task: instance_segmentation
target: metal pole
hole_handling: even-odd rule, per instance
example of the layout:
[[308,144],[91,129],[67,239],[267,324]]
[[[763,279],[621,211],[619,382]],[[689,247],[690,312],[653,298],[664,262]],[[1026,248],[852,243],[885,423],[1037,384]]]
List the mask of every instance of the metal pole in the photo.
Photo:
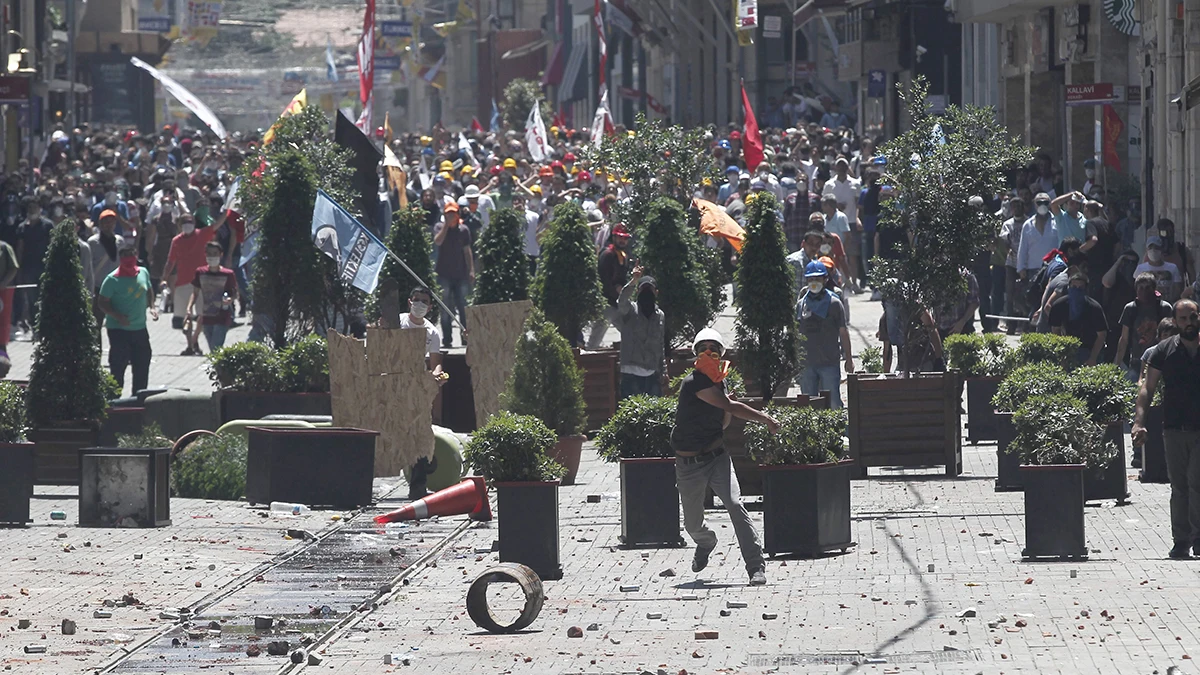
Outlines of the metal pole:
[[[75,126],[76,94],[75,90],[76,76],[76,60],[75,47],[76,25],[76,0],[65,0],[66,6],[67,38],[67,66],[69,87],[67,94],[67,109],[64,118],[67,134]],[[73,145],[68,143],[69,152],[73,153]]]
[[793,14],[792,23],[793,23],[791,41],[792,41],[791,52],[791,67],[792,71],[791,76],[791,86],[796,87],[796,69],[797,63],[796,59],[797,53],[797,49],[796,45],[797,41],[798,28],[795,23]]

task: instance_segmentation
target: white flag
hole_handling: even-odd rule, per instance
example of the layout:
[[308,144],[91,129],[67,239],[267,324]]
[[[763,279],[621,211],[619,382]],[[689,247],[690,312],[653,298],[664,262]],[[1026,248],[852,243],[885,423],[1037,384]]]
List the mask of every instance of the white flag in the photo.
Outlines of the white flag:
[[526,123],[526,139],[530,155],[533,160],[540,162],[545,160],[547,155],[546,148],[546,139],[547,135],[545,126],[540,113],[538,102],[535,101]]
[[465,137],[464,133],[460,131],[459,134],[459,149],[465,153],[467,161],[474,167],[478,169],[480,166],[478,159],[474,155],[472,148],[469,142]]
[[610,115],[608,108],[608,97],[606,89],[601,95],[601,100],[593,119],[591,131],[591,141],[594,146],[598,148],[602,146],[602,141]]
[[146,71],[163,85],[164,89],[180,102],[206,124],[222,141],[227,137],[227,133],[219,119],[202,101],[176,81],[149,64],[135,57],[131,57],[131,64]]

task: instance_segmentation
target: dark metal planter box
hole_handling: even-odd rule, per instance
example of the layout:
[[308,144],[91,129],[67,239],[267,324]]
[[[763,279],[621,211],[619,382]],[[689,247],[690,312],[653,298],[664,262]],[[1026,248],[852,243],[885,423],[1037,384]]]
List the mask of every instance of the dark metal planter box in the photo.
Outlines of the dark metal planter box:
[[99,445],[100,427],[98,423],[90,421],[71,426],[31,429],[27,434],[28,440],[35,444],[34,455],[34,485],[80,485],[79,449]]
[[[724,431],[723,438],[724,447],[730,455],[742,495],[763,495],[763,479],[759,464],[749,456],[745,441],[745,429],[747,421],[734,417]],[[828,408],[828,398],[813,397],[799,395],[795,397],[774,397],[771,402],[781,406]],[[761,397],[740,397],[739,401],[761,411],[764,407]]]
[[1118,450],[1117,454],[1109,464],[1101,471],[1089,470],[1084,471],[1084,497],[1086,501],[1113,499],[1119,504],[1126,502],[1129,495],[1127,482],[1125,446],[1125,436],[1122,422],[1114,422],[1106,426],[1104,438],[1106,443],[1115,443]]
[[853,543],[851,539],[850,506],[851,476],[855,466],[853,459],[839,462],[811,465],[763,466],[763,484],[764,550],[769,555],[788,553],[812,557],[836,550],[846,551]]
[[103,447],[115,447],[117,443],[117,434],[138,434],[143,430],[145,415],[145,407],[131,407],[110,407],[101,425],[99,445]]
[[997,469],[998,475],[995,484],[995,491],[1001,492],[1008,491],[1023,491],[1022,475],[1019,469],[1021,461],[1017,453],[1007,451],[1015,437],[1015,428],[1012,421],[1013,413],[996,411],[995,416],[997,427]]
[[261,392],[219,391],[219,418],[221,424],[238,419],[260,419],[273,414],[332,415],[330,394],[317,392],[309,393],[281,393]]
[[130,527],[148,528],[170,526],[170,471],[171,447],[138,449],[107,447],[92,447],[78,450],[81,475],[79,494],[79,527],[123,528]]
[[1052,558],[1086,559],[1088,555],[1084,529],[1084,465],[1058,465],[1036,466],[1022,465],[1020,469],[1023,475],[1024,490],[1026,542],[1022,554],[1025,559]]
[[34,456],[34,443],[0,443],[0,490],[0,527],[25,527],[30,520],[30,500],[33,494]]
[[451,377],[440,389],[439,395],[441,400],[441,425],[459,433],[467,433],[475,431],[477,426],[470,366],[466,362],[465,353],[443,353],[443,370]]
[[622,541],[625,546],[662,545],[673,547],[684,546],[685,542],[680,534],[680,499],[676,483],[675,459],[671,458],[620,459],[621,511]]
[[1169,483],[1165,457],[1165,450],[1163,438],[1163,416],[1161,406],[1150,406],[1146,413],[1145,424],[1147,431],[1146,440],[1142,450],[1142,466],[1139,476],[1140,483]]
[[970,377],[965,379],[967,399],[967,441],[973,444],[977,444],[983,441],[998,439],[997,421],[995,417],[995,411],[992,401],[998,387],[1001,377]]
[[853,373],[847,375],[850,455],[856,461],[861,475],[871,466],[923,467],[943,465],[947,476],[959,476],[962,472],[961,429],[959,408],[961,399],[957,376],[953,373],[920,373],[908,378],[897,375]]
[[501,563],[511,562],[523,564],[531,568],[544,580],[560,580],[563,576],[559,551],[558,482],[499,482],[494,484],[497,491],[499,553]]
[[275,501],[349,509],[367,505],[372,502],[372,483],[374,476],[375,445],[378,432],[351,428],[281,428],[249,427],[246,491],[247,501],[252,504],[268,504]]

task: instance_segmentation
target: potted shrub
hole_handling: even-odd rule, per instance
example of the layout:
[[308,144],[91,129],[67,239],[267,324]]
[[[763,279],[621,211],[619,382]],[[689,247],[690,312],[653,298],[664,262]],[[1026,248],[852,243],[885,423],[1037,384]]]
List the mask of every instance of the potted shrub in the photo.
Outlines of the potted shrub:
[[529,415],[539,419],[557,435],[557,441],[549,452],[555,460],[567,469],[560,484],[573,485],[579,467],[582,445],[586,438],[581,434],[585,418],[583,395],[583,376],[566,341],[553,324],[546,320],[538,310],[533,309],[525,324],[525,334],[517,343],[513,368],[505,391],[501,396],[501,406],[518,415]]
[[248,342],[239,343],[215,350],[207,357],[209,375],[218,390],[219,419],[221,424],[235,419],[259,419],[272,414],[331,415],[327,344],[322,336],[310,335],[279,350],[273,350],[262,343]]
[[583,326],[600,316],[601,294],[594,243],[581,208],[571,201],[555,207],[552,221],[542,237],[538,267],[529,293],[535,305],[573,347],[578,345]]
[[712,279],[712,269],[708,262],[706,249],[695,228],[688,228],[686,212],[680,203],[666,196],[652,201],[645,221],[635,231],[637,258],[648,274],[654,278],[658,288],[657,303],[665,315],[664,332],[667,349],[689,342],[698,331],[709,326],[719,310],[722,298],[719,289],[714,293]]
[[478,269],[473,304],[486,304],[524,300],[528,299],[529,267],[524,251],[525,223],[524,215],[511,208],[501,208],[492,213],[489,227],[480,234],[478,244]]
[[237,434],[209,434],[188,445],[172,459],[171,488],[173,496],[189,498],[234,501],[242,499],[245,494],[248,450],[247,437]]
[[[422,279],[433,294],[440,295],[441,291],[433,273],[432,240],[425,222],[424,212],[418,204],[394,212],[387,238],[388,249],[409,266],[418,278]],[[409,292],[417,283],[409,273],[392,257],[388,255],[380,272],[376,289],[367,302],[366,317],[370,322],[379,321],[384,328],[399,328],[399,315],[407,311],[406,299]],[[425,319],[437,322],[440,308],[435,301],[430,307]]]
[[[978,252],[990,244],[1001,224],[998,216],[984,206],[983,199],[1006,188],[1008,172],[1031,161],[1034,149],[1014,141],[1010,132],[997,122],[993,111],[988,108],[948,106],[944,114],[933,114],[926,101],[927,81],[919,78],[901,93],[910,121],[909,129],[879,149],[887,161],[881,183],[893,187],[893,194],[881,199],[880,230],[904,230],[903,243],[891,256],[877,257],[871,273],[873,284],[885,297],[895,299],[904,337],[905,367],[922,362],[918,350],[924,348],[922,316],[926,310],[955,305],[968,290],[962,269],[969,269]],[[902,373],[895,375],[847,374],[850,452],[864,472],[868,466],[913,466],[944,465],[947,476],[961,474],[960,390],[954,373]]]
[[25,442],[25,391],[13,382],[0,382],[0,463],[5,467],[0,473],[0,526],[11,526],[24,527],[29,520],[30,506],[34,482],[33,458],[34,444]]
[[943,342],[943,350],[948,370],[955,372],[965,384],[967,399],[967,419],[968,441],[974,444],[984,440],[997,440],[996,420],[991,402],[1005,369],[1009,365],[1008,348],[1003,335],[995,333],[949,335]]
[[529,566],[544,580],[557,580],[563,577],[559,554],[558,511],[558,481],[566,470],[547,455],[555,444],[555,434],[539,418],[503,411],[491,417],[486,424],[473,434],[465,449],[465,460],[494,486],[497,492],[499,551],[501,562],[514,562]]
[[1013,442],[1020,456],[1025,503],[1026,541],[1023,553],[1024,558],[1057,558],[1086,559],[1088,555],[1084,529],[1084,474],[1086,470],[1099,470],[1107,466],[1115,455],[1115,448],[1104,440],[1104,429],[1093,421],[1084,402],[1068,394],[1057,393],[1032,397],[1023,403],[1012,418],[1017,433]]
[[1023,474],[1019,470],[1020,458],[1012,443],[1016,433],[1013,423],[1013,415],[1026,401],[1035,396],[1043,396],[1067,391],[1067,373],[1058,367],[1045,363],[1034,363],[1016,368],[999,383],[992,401],[997,421],[997,459],[998,475],[995,485],[996,491],[1018,491],[1022,489]]
[[173,441],[163,435],[157,423],[152,422],[136,432],[118,434],[113,444],[80,449],[79,527],[162,527],[171,525],[170,510],[170,469]]
[[676,481],[674,453],[669,443],[676,410],[676,400],[672,397],[658,397],[639,395],[623,399],[612,419],[596,435],[597,450],[601,458],[609,462],[619,462],[621,493],[621,541],[627,546],[652,545],[683,546],[685,542],[680,534],[679,496]]
[[27,436],[34,444],[34,484],[75,485],[79,483],[79,448],[98,445],[100,421],[104,416],[108,400],[121,394],[107,390],[110,375],[101,368],[101,348],[94,332],[95,319],[92,313],[88,290],[84,288],[77,236],[72,222],[65,221],[54,228],[45,259],[45,268],[39,283],[41,298],[54,300],[44,303],[38,316],[36,331],[40,340],[35,344],[26,400],[29,430]]
[[1084,403],[1093,421],[1105,429],[1104,442],[1114,448],[1114,455],[1110,463],[1096,471],[1085,472],[1084,492],[1086,501],[1114,499],[1120,504],[1125,502],[1128,496],[1124,438],[1124,423],[1132,418],[1138,385],[1129,381],[1120,367],[1110,363],[1078,368],[1070,373],[1068,379],[1069,392]]
[[1077,353],[1081,344],[1077,337],[1044,333],[1027,333],[1022,335],[1017,347],[1011,350],[1006,357],[1009,361],[1007,369],[1030,364],[1050,364],[1069,371],[1077,365]]
[[772,414],[780,423],[779,434],[772,435],[761,425],[748,426],[747,443],[751,454],[763,467],[763,485],[764,549],[767,554],[792,553],[811,557],[835,550],[845,551],[852,545],[850,523],[850,483],[855,462],[846,458],[844,435],[847,425],[847,415],[844,409],[837,410],[772,406]]

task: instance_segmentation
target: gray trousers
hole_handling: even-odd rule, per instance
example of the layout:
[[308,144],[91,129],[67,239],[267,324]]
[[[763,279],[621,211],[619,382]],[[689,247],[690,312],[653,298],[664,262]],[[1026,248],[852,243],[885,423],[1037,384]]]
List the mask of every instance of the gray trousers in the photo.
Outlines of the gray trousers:
[[1166,466],[1171,487],[1170,512],[1173,541],[1177,544],[1192,544],[1200,539],[1200,432],[1164,429],[1163,436]]
[[751,521],[748,511],[741,502],[740,489],[729,453],[725,453],[704,463],[683,464],[678,457],[676,463],[677,484],[683,511],[685,529],[699,547],[712,548],[717,544],[717,535],[705,524],[704,503],[709,487],[725,506],[731,519],[747,571],[751,574],[765,566],[760,538]]

